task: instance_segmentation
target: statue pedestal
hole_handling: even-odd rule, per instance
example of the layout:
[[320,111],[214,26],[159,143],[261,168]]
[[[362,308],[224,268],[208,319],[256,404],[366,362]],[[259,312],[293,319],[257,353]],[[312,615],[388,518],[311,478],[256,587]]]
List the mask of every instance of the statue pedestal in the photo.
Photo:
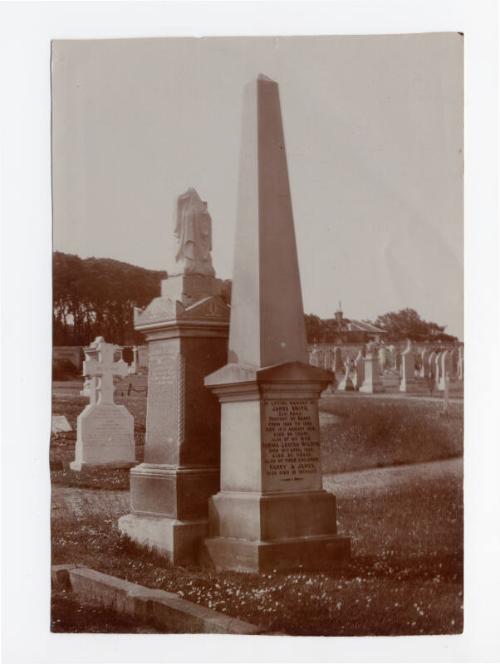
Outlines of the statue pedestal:
[[[145,310],[135,312],[135,328],[145,334],[148,345],[148,396],[144,463],[131,469],[130,476],[130,499],[131,513],[119,519],[119,530],[138,543],[161,552],[175,564],[183,564],[196,561],[200,543],[207,534],[209,497],[218,491],[220,458],[220,414],[217,399],[203,385],[204,376],[227,362],[227,344],[229,309],[218,295],[212,295],[215,279],[201,275],[186,275],[178,278],[168,279],[162,284],[162,295],[151,302]],[[167,292],[174,293],[187,292],[184,301],[166,296]],[[193,303],[193,293],[201,295],[206,278],[205,296]]]
[[333,377],[331,373],[299,362],[292,362],[252,372],[238,365],[229,365],[207,377],[206,384],[220,399],[222,412],[221,441],[221,491],[210,499],[209,514],[209,537],[204,541],[208,555],[216,569],[255,572],[273,569],[312,568],[343,562],[350,556],[350,539],[336,534],[336,498],[322,488],[318,403],[319,396]]

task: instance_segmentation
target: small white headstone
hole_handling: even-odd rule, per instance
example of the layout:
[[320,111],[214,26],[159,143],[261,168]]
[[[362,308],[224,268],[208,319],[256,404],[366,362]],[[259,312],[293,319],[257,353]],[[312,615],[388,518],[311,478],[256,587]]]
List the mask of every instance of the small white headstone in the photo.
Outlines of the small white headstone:
[[97,337],[95,341],[84,349],[85,357],[83,372],[86,380],[81,394],[89,398],[89,403],[77,418],[77,438],[75,452],[75,459],[69,466],[74,470],[79,471],[85,466],[109,465],[114,466],[132,465],[135,461],[134,424],[133,417],[124,406],[115,404],[113,397],[114,389],[113,376],[125,377],[128,373],[128,365],[122,360],[114,361],[114,345],[105,342],[102,337]]
[[52,415],[52,419],[51,428],[52,433],[66,432],[73,431],[66,417],[61,415]]

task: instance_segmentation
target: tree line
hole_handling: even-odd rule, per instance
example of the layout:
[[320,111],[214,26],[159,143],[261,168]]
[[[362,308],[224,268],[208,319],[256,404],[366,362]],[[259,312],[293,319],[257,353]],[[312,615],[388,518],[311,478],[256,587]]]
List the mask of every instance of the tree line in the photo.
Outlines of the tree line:
[[[426,321],[413,309],[406,308],[395,312],[391,312],[378,316],[375,321],[366,320],[362,321],[374,325],[385,332],[384,339],[388,342],[395,342],[410,339],[414,341],[431,341],[452,342],[457,341],[457,337],[445,333],[446,326],[441,326],[434,322]],[[334,318],[323,319],[313,314],[306,314],[306,331],[308,343],[341,343],[347,341],[357,343],[365,341],[365,333],[348,331],[348,319],[338,320]]]
[[160,294],[160,280],[166,277],[166,272],[145,269],[112,259],[90,258],[83,259],[76,255],[54,252],[53,258],[53,345],[86,345],[99,335],[104,337],[107,341],[121,345],[139,342],[142,337],[133,330],[133,307],[145,307],[152,299]]
[[[133,307],[145,308],[151,300],[160,295],[161,282],[168,274],[164,271],[150,270],[112,259],[94,258],[83,259],[76,255],[53,252],[53,345],[86,345],[99,335],[112,343],[123,345],[141,343],[144,337],[133,328]],[[396,341],[410,338],[416,341],[428,340],[451,341],[457,339],[444,333],[445,327],[423,320],[414,309],[405,309],[398,312],[390,312],[378,317],[374,324],[387,332],[387,341]],[[335,318],[323,319],[313,314],[307,314],[305,318],[308,343],[338,343],[346,340],[363,342],[362,333],[358,340],[355,333],[346,334],[346,320],[338,322]],[[231,282],[227,279],[223,284],[223,299],[230,304]]]

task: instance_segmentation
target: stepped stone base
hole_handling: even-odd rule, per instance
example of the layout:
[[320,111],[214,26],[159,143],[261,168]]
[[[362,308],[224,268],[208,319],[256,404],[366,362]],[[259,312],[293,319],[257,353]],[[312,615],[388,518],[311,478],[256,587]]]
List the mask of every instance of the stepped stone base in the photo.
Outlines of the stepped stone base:
[[268,542],[243,540],[239,539],[218,537],[205,540],[205,545],[209,557],[217,571],[228,570],[256,573],[278,569],[282,570],[299,568],[304,569],[320,569],[332,565],[340,565],[348,561],[350,556],[350,538],[336,535],[329,535]]
[[209,509],[210,536],[205,542],[205,549],[209,559],[218,571],[225,569],[250,572],[258,572],[270,569],[318,568],[347,561],[350,554],[350,538],[338,536],[336,532],[336,500],[334,495],[324,490],[267,494],[222,491],[210,500]]
[[182,521],[166,517],[148,516],[128,514],[119,518],[118,525],[119,531],[140,545],[163,554],[174,564],[193,564],[198,562],[198,556],[201,544],[208,531],[208,520],[192,521]]

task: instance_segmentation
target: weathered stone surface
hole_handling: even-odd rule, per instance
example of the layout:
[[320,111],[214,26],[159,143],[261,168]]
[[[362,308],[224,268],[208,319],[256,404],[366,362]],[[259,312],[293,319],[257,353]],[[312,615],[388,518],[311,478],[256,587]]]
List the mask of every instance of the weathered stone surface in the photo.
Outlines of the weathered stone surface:
[[212,221],[209,214],[206,201],[202,201],[195,189],[191,187],[177,198],[177,208],[176,221],[174,233],[178,242],[177,252],[175,258],[176,263],[172,274],[189,274],[213,276],[215,275],[211,257],[212,243]]
[[86,603],[112,608],[116,611],[147,621],[160,629],[204,633],[237,634],[259,634],[263,631],[260,627],[238,619],[201,606],[183,599],[176,594],[161,590],[151,589],[92,569],[67,565],[53,567],[52,574],[54,582],[65,589],[70,590]]
[[[240,195],[231,309],[231,321],[228,364],[205,378],[205,383],[221,400],[221,491],[210,500],[209,516],[210,536],[205,542],[208,555],[217,569],[253,571],[277,567],[285,568],[320,560],[343,559],[348,555],[349,541],[336,535],[335,498],[323,490],[321,480],[318,397],[334,377],[331,373],[307,364],[307,350],[299,273],[278,90],[277,83],[261,76],[245,90],[240,182]],[[313,359],[321,368],[325,359],[317,353]]]

